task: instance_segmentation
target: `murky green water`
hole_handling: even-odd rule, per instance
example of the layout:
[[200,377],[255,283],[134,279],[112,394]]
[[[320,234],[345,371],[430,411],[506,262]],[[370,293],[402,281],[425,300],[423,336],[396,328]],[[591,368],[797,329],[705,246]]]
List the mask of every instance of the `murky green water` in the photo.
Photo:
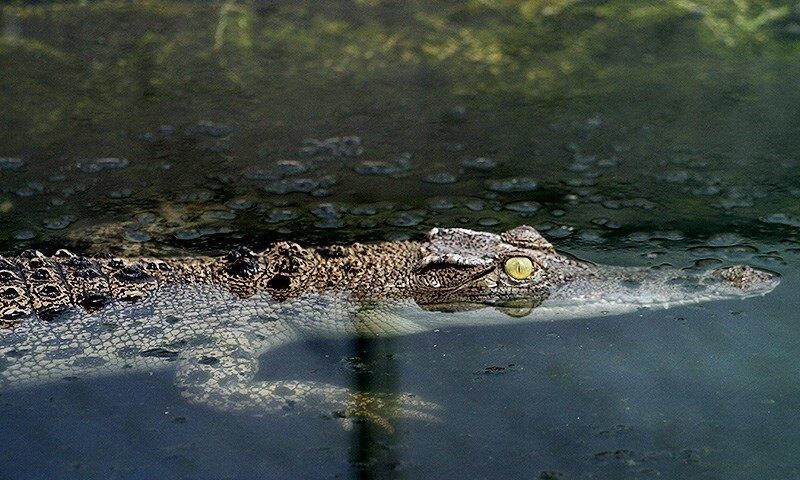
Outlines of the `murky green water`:
[[29,248],[164,255],[218,253],[238,244],[259,247],[280,238],[307,244],[416,238],[435,225],[501,231],[523,223],[534,225],[560,248],[593,261],[626,265],[689,265],[714,259],[757,265],[780,272],[784,282],[768,297],[599,319],[512,327],[458,328],[387,340],[297,344],[264,355],[263,375],[318,379],[368,390],[379,387],[415,392],[443,406],[442,423],[401,421],[392,435],[365,423],[345,432],[331,418],[228,415],[186,404],[168,373],[66,381],[34,389],[0,392],[0,478],[710,478],[800,478],[800,371],[797,285],[800,280],[800,9],[778,1],[734,0],[576,2],[571,0],[387,2],[368,0],[320,2],[152,2],[10,2],[0,10],[0,249],[8,255]]

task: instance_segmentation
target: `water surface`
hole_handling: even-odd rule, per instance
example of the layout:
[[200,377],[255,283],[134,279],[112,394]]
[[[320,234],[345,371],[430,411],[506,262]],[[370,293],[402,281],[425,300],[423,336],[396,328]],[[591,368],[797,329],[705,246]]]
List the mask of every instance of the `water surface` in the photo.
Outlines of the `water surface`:
[[800,241],[800,80],[800,11],[777,1],[628,2],[624,1],[326,2],[10,2],[0,11],[0,249],[9,256],[27,248],[161,255],[219,254],[236,245],[260,247],[279,239],[316,244],[421,238],[433,226],[458,226],[499,232],[521,224],[532,224],[559,248],[596,262],[644,266],[746,263],[778,271],[784,280],[768,297],[570,322],[448,329],[392,339],[304,342],[280,348],[261,359],[264,378],[306,378],[371,390],[410,391],[442,405],[441,424],[399,420],[393,434],[367,423],[343,431],[334,417],[310,415],[262,416],[220,413],[186,403],[174,386],[171,372],[72,379],[35,388],[0,391],[0,477],[7,478],[657,478],[800,478],[797,294]]

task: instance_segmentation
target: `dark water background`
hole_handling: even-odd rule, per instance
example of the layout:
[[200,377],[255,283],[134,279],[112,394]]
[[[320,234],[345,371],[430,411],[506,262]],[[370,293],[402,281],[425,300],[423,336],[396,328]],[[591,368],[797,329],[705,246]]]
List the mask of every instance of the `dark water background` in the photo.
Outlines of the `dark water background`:
[[393,435],[364,423],[349,433],[325,416],[254,417],[213,412],[184,402],[169,373],[67,381],[34,389],[0,392],[0,478],[706,478],[711,479],[800,478],[800,333],[797,292],[800,239],[800,5],[765,0],[585,1],[556,0],[151,2],[6,2],[0,9],[0,250],[8,255],[30,248],[159,255],[217,254],[235,245],[263,246],[279,238],[310,244],[419,238],[434,225],[501,231],[523,223],[534,225],[560,248],[593,261],[621,264],[690,266],[696,262],[744,262],[781,272],[780,288],[764,298],[553,324],[453,329],[377,342],[353,341],[295,344],[264,355],[263,375],[410,391],[443,405],[442,424],[400,421]]

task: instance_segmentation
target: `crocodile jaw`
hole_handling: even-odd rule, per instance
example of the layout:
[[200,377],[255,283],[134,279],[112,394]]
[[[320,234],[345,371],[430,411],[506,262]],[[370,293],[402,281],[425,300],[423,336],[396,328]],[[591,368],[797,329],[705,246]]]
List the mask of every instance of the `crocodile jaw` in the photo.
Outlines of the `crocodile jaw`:
[[655,309],[720,300],[745,298],[764,295],[772,291],[781,282],[777,273],[748,266],[739,265],[709,271],[669,270],[601,266],[577,276],[553,291],[549,298],[530,313],[540,310],[562,318],[587,317],[631,312],[644,308]]
[[523,296],[512,301],[478,303],[472,302],[461,305],[449,305],[444,310],[452,313],[431,312],[431,307],[415,306],[404,310],[400,314],[421,328],[437,328],[453,326],[483,326],[527,322],[565,320],[611,316],[634,312],[644,309],[660,309],[719,300],[739,299],[768,294],[779,284],[779,276],[775,273],[746,266],[737,266],[708,271],[599,266],[591,266],[578,272],[568,281],[559,286],[555,286],[548,297],[542,301],[527,301]]

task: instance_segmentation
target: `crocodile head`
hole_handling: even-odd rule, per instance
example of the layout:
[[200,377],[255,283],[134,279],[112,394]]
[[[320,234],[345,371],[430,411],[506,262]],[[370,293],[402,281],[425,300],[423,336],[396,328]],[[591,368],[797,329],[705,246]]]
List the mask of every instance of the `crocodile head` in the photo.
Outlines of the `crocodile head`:
[[542,318],[594,316],[605,313],[620,313],[644,307],[659,307],[731,298],[740,298],[769,293],[779,282],[777,274],[747,266],[736,266],[704,271],[603,266],[582,261],[558,251],[532,227],[520,226],[499,235],[462,229],[432,229],[415,270],[415,301],[425,309],[451,311],[473,309],[492,306],[512,316],[526,316],[533,311],[546,311]]

